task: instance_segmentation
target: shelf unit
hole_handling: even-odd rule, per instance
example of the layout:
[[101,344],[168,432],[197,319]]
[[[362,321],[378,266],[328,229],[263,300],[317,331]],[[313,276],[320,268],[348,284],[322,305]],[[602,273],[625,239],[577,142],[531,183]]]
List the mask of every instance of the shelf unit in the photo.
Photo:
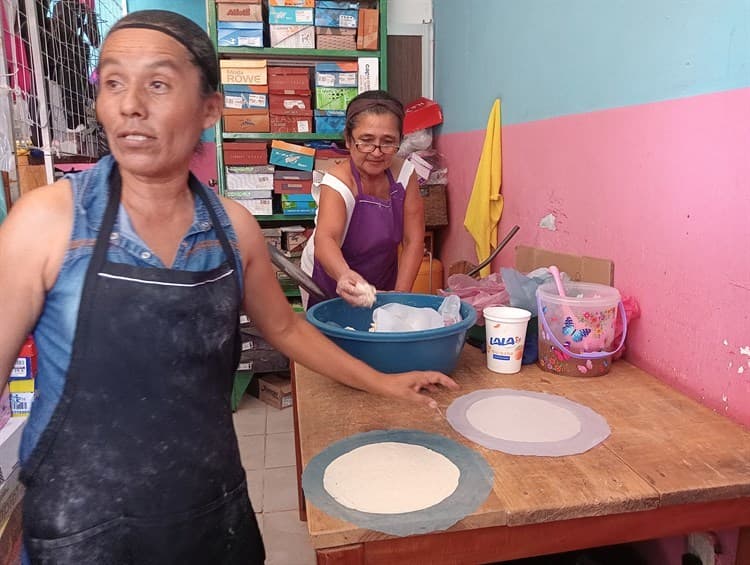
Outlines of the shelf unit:
[[[313,66],[316,61],[356,59],[360,57],[373,57],[379,60],[379,87],[387,90],[387,0],[375,0],[374,4],[379,10],[378,50],[354,50],[302,49],[264,47],[220,47],[217,43],[217,13],[215,0],[206,0],[208,33],[220,58],[247,58],[266,59],[276,65],[301,65]],[[225,194],[225,174],[223,156],[224,140],[267,140],[302,141],[321,140],[340,141],[344,138],[340,135],[323,133],[232,133],[223,131],[223,120],[219,119],[215,127],[215,135],[219,194]],[[279,219],[276,214],[270,219],[288,220],[287,216]]]

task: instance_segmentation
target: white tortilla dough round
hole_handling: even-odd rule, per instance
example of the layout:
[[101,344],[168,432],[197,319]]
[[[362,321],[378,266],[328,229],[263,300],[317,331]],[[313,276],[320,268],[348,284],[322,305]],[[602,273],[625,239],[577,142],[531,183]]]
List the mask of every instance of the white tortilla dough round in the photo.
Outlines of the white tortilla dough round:
[[331,462],[324,471],[323,484],[325,490],[340,504],[350,509],[377,514],[393,514],[423,510],[441,502],[456,490],[460,476],[460,469],[445,456],[423,446],[393,442],[382,442],[362,446],[340,456]]
[[508,441],[523,442],[551,442],[567,440],[580,432],[581,428],[580,421],[573,412],[545,400],[518,395],[503,395],[486,398],[476,402],[469,407],[466,413],[467,420],[474,428],[490,436]]

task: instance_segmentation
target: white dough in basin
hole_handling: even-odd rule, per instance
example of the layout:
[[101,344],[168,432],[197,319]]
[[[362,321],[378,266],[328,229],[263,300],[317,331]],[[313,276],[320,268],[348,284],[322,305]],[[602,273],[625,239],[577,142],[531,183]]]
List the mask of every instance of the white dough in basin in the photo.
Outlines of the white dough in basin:
[[396,442],[382,442],[362,446],[340,456],[331,462],[324,471],[323,484],[325,490],[339,503],[348,508],[364,512],[382,514],[393,514],[423,510],[441,502],[456,490],[460,476],[460,469],[445,456],[423,446]]

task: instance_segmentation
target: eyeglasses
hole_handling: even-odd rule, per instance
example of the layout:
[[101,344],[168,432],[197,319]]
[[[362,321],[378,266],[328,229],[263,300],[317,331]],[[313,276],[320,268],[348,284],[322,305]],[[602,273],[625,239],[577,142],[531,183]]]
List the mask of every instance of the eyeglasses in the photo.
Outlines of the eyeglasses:
[[392,144],[376,144],[369,142],[357,142],[354,144],[358,150],[363,153],[370,153],[374,152],[376,148],[380,150],[381,153],[386,154],[394,154],[398,152],[400,146]]

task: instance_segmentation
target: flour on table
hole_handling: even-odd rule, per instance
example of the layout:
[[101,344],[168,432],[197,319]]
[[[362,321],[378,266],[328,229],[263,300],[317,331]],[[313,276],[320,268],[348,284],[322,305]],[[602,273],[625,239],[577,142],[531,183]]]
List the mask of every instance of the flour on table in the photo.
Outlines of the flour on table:
[[458,467],[447,457],[423,446],[396,442],[382,442],[362,446],[340,456],[331,462],[324,471],[323,484],[325,490],[340,504],[348,508],[364,512],[382,514],[395,514],[423,510],[439,503],[447,498],[456,490],[461,473]]
[[466,417],[470,425],[489,436],[509,441],[524,442],[553,442],[566,440],[578,434],[581,430],[580,421],[573,412],[545,400],[523,396],[506,395],[489,397],[473,403],[466,411]]

